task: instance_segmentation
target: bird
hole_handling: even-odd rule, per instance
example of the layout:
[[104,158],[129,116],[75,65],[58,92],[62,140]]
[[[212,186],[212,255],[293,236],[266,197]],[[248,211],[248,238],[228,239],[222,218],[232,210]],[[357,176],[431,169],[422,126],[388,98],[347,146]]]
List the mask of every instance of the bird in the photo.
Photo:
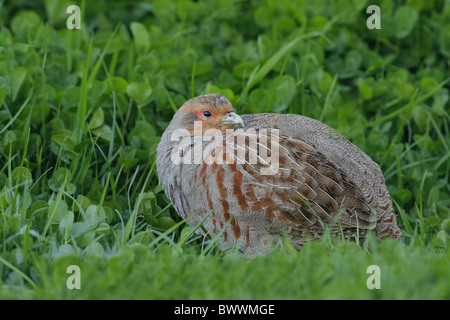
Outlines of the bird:
[[334,129],[318,120],[297,114],[278,114],[266,113],[238,115],[227,98],[219,94],[206,94],[188,100],[178,110],[162,135],[157,150],[156,166],[160,184],[180,217],[193,227],[203,224],[196,232],[200,236],[208,236],[218,238],[220,250],[226,251],[233,248],[250,256],[268,254],[285,239],[289,239],[293,246],[300,250],[307,241],[320,241],[327,234],[334,238],[343,238],[362,242],[370,232],[381,238],[392,238],[400,240],[401,234],[381,169],[370,157]]

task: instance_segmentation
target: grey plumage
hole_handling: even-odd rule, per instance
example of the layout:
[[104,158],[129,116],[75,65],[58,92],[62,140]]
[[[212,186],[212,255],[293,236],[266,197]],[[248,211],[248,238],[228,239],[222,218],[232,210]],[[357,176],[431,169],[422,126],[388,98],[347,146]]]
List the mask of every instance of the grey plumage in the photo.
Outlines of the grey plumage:
[[[349,238],[364,238],[369,231],[373,231],[380,238],[388,237],[399,238],[401,234],[396,222],[391,200],[380,168],[370,157],[334,130],[319,121],[304,116],[289,114],[265,114],[241,115],[245,127],[226,133],[227,129],[238,129],[235,125],[224,125],[222,120],[234,110],[228,100],[219,95],[206,95],[188,101],[177,113],[163,135],[158,149],[157,168],[161,184],[166,194],[182,218],[198,212],[188,223],[195,226],[207,213],[213,212],[203,225],[213,235],[226,226],[221,238],[221,249],[237,246],[247,254],[267,253],[273,241],[286,234],[299,249],[307,239],[318,239],[327,228],[335,237],[340,233]],[[259,138],[264,130],[269,145],[265,146],[271,156],[276,156],[279,161],[276,173],[268,175],[261,174],[261,169],[269,165],[258,152],[258,163],[249,163],[253,151],[248,146],[254,137]],[[205,128],[219,128],[223,135],[205,139],[194,135],[193,122],[200,119]],[[204,161],[194,161],[195,139],[200,139],[196,149],[215,161],[209,165]],[[184,129],[186,138],[173,141],[173,135],[177,129]],[[187,163],[174,163],[173,158],[174,149],[183,160]],[[215,118],[207,119],[201,113],[208,108]],[[279,134],[278,141],[271,141],[271,134],[277,130]],[[236,141],[245,141],[245,152],[239,153],[239,148],[244,149]],[[260,152],[262,146],[259,140],[253,148]],[[180,148],[180,140],[185,142]]]

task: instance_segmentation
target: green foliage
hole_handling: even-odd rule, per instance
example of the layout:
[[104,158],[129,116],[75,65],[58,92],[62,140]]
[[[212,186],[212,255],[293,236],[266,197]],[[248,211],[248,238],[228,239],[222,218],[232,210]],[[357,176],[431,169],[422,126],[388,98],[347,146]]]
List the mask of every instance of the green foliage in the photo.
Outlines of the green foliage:
[[[247,298],[251,299],[294,298],[449,298],[450,192],[450,125],[449,108],[450,7],[447,1],[410,1],[378,0],[370,3],[381,7],[381,30],[366,29],[368,1],[292,1],[288,0],[232,1],[78,1],[83,13],[81,30],[66,29],[68,1],[18,1],[0,5],[0,214],[0,298]],[[238,113],[276,112],[302,114],[322,121],[337,129],[381,165],[395,207],[404,245],[389,241],[369,244],[330,243],[309,244],[300,252],[291,252],[289,245],[269,256],[247,260],[234,252],[218,253],[216,239],[197,239],[194,230],[181,221],[158,184],[155,165],[156,149],[161,135],[179,106],[192,96],[218,92],[229,98]],[[385,278],[382,291],[369,291],[365,286],[367,265],[379,264]],[[66,289],[66,267],[72,263],[80,266],[86,279],[80,292]]]

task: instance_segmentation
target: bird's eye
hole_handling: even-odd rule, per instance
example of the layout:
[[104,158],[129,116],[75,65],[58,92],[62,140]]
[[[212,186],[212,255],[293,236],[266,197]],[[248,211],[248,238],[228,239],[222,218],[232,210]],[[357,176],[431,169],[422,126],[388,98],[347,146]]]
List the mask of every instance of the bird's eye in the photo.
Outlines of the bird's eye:
[[212,116],[212,115],[210,111],[204,111],[203,114],[206,118],[208,118]]

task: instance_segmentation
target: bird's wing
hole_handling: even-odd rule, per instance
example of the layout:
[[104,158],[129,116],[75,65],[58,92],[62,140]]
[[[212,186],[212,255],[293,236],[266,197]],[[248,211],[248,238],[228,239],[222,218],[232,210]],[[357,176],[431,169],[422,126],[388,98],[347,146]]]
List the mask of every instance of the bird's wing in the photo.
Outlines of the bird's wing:
[[375,233],[379,238],[388,237],[400,238],[401,232],[397,225],[395,215],[390,196],[385,183],[383,175],[379,166],[366,154],[360,149],[349,141],[335,130],[320,121],[299,115],[273,114],[255,114],[253,115],[243,115],[242,118],[246,127],[267,128],[278,128],[285,136],[300,140],[314,147],[317,152],[321,154],[335,165],[360,192],[360,193],[367,203],[376,210],[376,222]]
[[[243,148],[248,148],[244,158],[236,153],[242,147],[235,143],[234,152],[236,163],[235,171],[240,172],[244,178],[242,187],[244,196],[250,212],[265,211],[267,219],[284,220],[291,221],[295,226],[305,228],[319,228],[327,226],[335,227],[339,225],[345,228],[373,229],[375,225],[375,212],[366,201],[358,187],[351,181],[347,175],[334,164],[333,160],[328,158],[304,141],[290,137],[279,135],[279,131],[274,132],[258,130],[257,134],[247,131],[238,132],[234,135],[246,135],[248,143]],[[252,148],[255,152],[257,159],[252,159]],[[229,139],[237,140],[233,136]]]

